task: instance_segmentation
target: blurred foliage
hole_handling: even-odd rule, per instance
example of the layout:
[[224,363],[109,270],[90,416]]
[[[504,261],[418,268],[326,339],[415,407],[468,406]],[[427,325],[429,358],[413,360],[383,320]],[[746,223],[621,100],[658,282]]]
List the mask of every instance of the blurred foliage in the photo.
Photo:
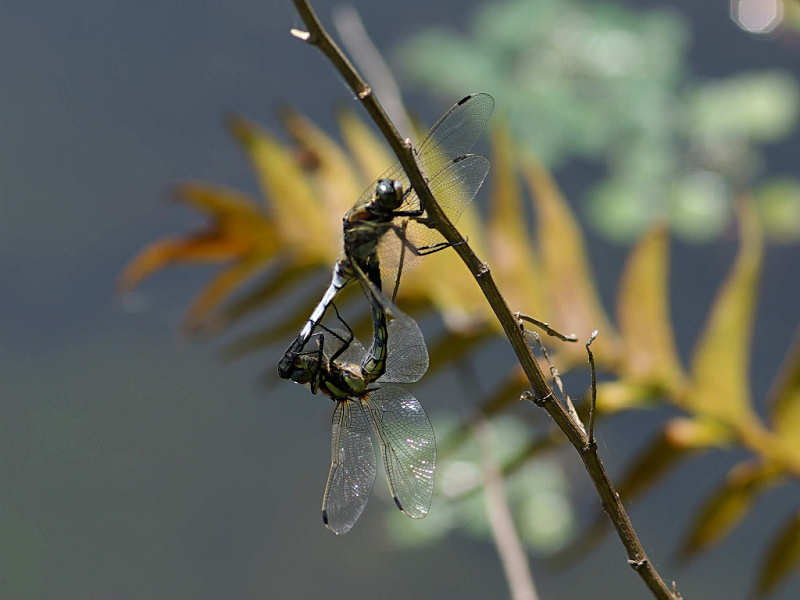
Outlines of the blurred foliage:
[[[448,534],[456,532],[484,539],[490,535],[490,529],[482,495],[478,493],[483,485],[481,454],[477,442],[471,437],[456,450],[441,458],[437,467],[437,487],[434,505],[425,520],[410,521],[396,510],[389,513],[388,524],[393,539],[408,545],[430,544]],[[562,467],[553,459],[541,458],[536,461],[528,461],[511,477],[506,480],[505,491],[508,503],[519,529],[521,539],[528,547],[548,554],[559,549],[567,542],[575,527],[569,495],[569,487]],[[494,458],[507,463],[526,446],[530,434],[527,426],[516,419],[501,415],[491,423]],[[459,424],[451,417],[433,420],[437,436],[447,437]]]
[[[710,449],[746,449],[749,457],[731,471],[697,514],[683,546],[688,556],[709,549],[739,523],[759,495],[800,475],[800,344],[788,355],[770,395],[770,423],[764,423],[754,409],[749,376],[751,338],[763,249],[763,231],[756,207],[770,205],[744,192],[738,196],[739,252],[713,303],[687,369],[677,355],[669,309],[669,230],[661,224],[648,229],[631,251],[618,287],[615,325],[600,303],[581,228],[549,172],[510,138],[509,128],[499,120],[491,135],[493,172],[486,223],[472,205],[458,224],[480,256],[488,262],[512,309],[549,320],[558,330],[585,335],[597,327],[603,332],[594,347],[598,367],[614,377],[598,386],[598,408],[605,419],[622,410],[643,409],[666,402],[684,413],[669,420],[621,477],[620,490],[627,503],[637,499],[688,458]],[[264,203],[216,185],[192,182],[175,187],[178,199],[208,216],[202,230],[152,243],[130,262],[120,278],[120,290],[129,290],[158,269],[179,262],[224,263],[222,270],[200,294],[186,313],[189,332],[223,332],[236,325],[237,336],[224,352],[231,358],[248,355],[293,338],[319,297],[320,277],[327,277],[339,251],[341,216],[363,188],[392,160],[379,140],[352,112],[339,113],[342,146],[300,115],[286,108],[281,114],[292,143],[286,143],[238,116],[229,122],[230,130],[251,162],[264,192]],[[423,523],[390,526],[407,543],[422,543],[454,530],[486,536],[479,491],[480,481],[470,434],[473,423],[502,413],[516,403],[526,384],[519,367],[512,367],[470,417],[439,429],[440,458],[438,505]],[[499,325],[453,251],[427,257],[415,270],[404,274],[397,302],[417,318],[433,311],[442,316],[446,328],[431,344],[431,372],[441,371],[501,334]],[[531,547],[555,550],[574,526],[563,481],[542,454],[561,444],[564,436],[553,430],[530,435],[528,427],[502,420],[498,455],[509,484],[511,504],[523,537]],[[800,563],[800,530],[793,515],[785,527],[772,535],[770,555],[781,553],[780,560],[765,560],[759,579],[759,591],[769,591]],[[582,344],[560,344],[551,348],[562,372],[586,363]],[[343,291],[340,308],[361,310],[353,328],[368,335],[370,323],[354,285]],[[601,516],[562,552],[586,551],[606,528],[607,519]],[[284,310],[262,330],[240,322],[267,306]],[[561,506],[549,522],[540,522],[543,507]],[[531,234],[524,215],[529,200],[536,220]]]
[[[746,449],[748,457],[732,469],[698,511],[682,548],[687,557],[708,550],[738,525],[761,494],[800,476],[800,341],[786,359],[770,394],[770,423],[763,423],[754,408],[749,375],[752,330],[764,245],[764,223],[788,239],[796,222],[797,184],[791,181],[774,182],[736,196],[740,250],[710,309],[687,369],[677,355],[669,309],[669,237],[665,224],[653,225],[632,248],[619,283],[614,324],[600,302],[581,228],[548,170],[510,136],[511,126],[499,119],[491,137],[493,170],[486,223],[472,205],[458,224],[480,257],[486,259],[512,309],[549,320],[558,330],[584,335],[597,327],[602,333],[594,346],[598,367],[614,377],[598,386],[598,408],[605,419],[620,411],[670,404],[681,410],[632,461],[618,485],[628,504],[655,486],[679,464],[706,450]],[[177,199],[207,216],[207,224],[198,231],[152,243],[130,262],[119,279],[120,290],[130,290],[155,271],[176,263],[224,263],[221,271],[202,291],[186,313],[189,332],[224,332],[236,325],[237,336],[224,351],[229,358],[249,355],[294,337],[320,295],[319,277],[327,278],[339,252],[342,213],[391,159],[381,141],[350,111],[338,114],[343,146],[288,107],[280,113],[291,142],[286,143],[244,118],[231,118],[229,128],[251,162],[264,194],[263,202],[218,185],[194,182],[175,187]],[[389,525],[404,543],[423,543],[456,530],[485,537],[480,471],[470,433],[474,423],[492,416],[499,433],[498,457],[508,481],[510,503],[524,540],[532,547],[552,551],[562,545],[574,522],[559,469],[541,455],[564,441],[558,431],[543,431],[532,437],[526,425],[495,417],[516,403],[526,384],[519,367],[512,367],[469,418],[443,425],[438,431],[441,460],[436,508],[424,522]],[[431,344],[431,372],[441,371],[501,334],[499,325],[453,251],[427,258],[403,278],[398,303],[417,318],[433,311],[443,318],[445,329]],[[766,593],[800,565],[800,527],[792,514],[785,527],[774,533],[756,587]],[[716,171],[696,171],[683,182],[695,197],[706,200],[728,184]],[[607,528],[607,520],[601,515],[562,552],[570,556],[589,549]],[[561,344],[551,347],[562,372],[586,363],[582,344]],[[357,332],[369,332],[369,318],[354,285],[342,291],[341,306],[364,315],[352,321]],[[284,311],[262,330],[240,322],[268,306]],[[743,89],[727,84],[695,91],[697,108],[716,95]],[[776,128],[768,118],[747,130],[745,137],[771,136]],[[523,217],[529,200],[536,220],[532,234]],[[716,135],[710,124],[703,135]]]
[[[409,80],[441,96],[454,97],[466,89],[491,89],[508,117],[515,141],[530,149],[551,169],[575,158],[589,159],[605,167],[605,176],[593,185],[585,208],[593,224],[609,238],[624,242],[635,238],[656,221],[668,221],[678,236],[699,241],[717,237],[730,222],[735,197],[742,186],[771,184],[769,175],[762,172],[761,146],[781,139],[792,131],[797,120],[800,94],[796,80],[789,73],[762,71],[703,81],[690,77],[685,50],[689,37],[688,27],[676,14],[661,10],[635,11],[611,4],[568,0],[510,0],[488,3],[473,16],[471,31],[467,36],[439,27],[408,37],[397,53]],[[773,232],[783,239],[800,240],[800,230]],[[798,211],[800,199],[786,197]]]

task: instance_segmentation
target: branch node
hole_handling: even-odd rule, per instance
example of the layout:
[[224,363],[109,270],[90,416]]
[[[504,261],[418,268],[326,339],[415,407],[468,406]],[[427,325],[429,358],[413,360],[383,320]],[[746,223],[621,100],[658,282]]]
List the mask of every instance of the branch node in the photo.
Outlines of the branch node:
[[311,34],[307,31],[294,28],[290,29],[290,35],[298,39],[309,43],[313,43]]
[[586,444],[582,446],[580,450],[582,455],[596,453],[597,449],[597,444],[596,440],[592,438]]
[[645,568],[649,562],[647,558],[643,558],[639,559],[630,559],[627,561],[630,567],[634,569],[635,571],[639,572]]
[[490,274],[490,269],[487,263],[482,262],[476,273],[475,277],[479,279],[486,277]]
[[361,90],[359,91],[357,95],[360,101],[364,101],[367,98],[372,95],[372,89],[370,86],[366,86]]

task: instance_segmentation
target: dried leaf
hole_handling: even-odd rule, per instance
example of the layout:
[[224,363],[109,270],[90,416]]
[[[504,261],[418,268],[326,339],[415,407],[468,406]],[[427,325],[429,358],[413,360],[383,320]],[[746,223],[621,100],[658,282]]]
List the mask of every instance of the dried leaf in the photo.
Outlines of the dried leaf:
[[118,281],[117,287],[122,292],[130,291],[144,279],[155,272],[173,263],[180,262],[223,262],[232,260],[246,252],[248,248],[233,240],[223,239],[215,232],[201,232],[185,238],[168,238],[156,241],[147,246],[126,265]]
[[354,158],[360,169],[363,181],[371,181],[392,164],[395,160],[382,138],[375,136],[370,128],[350,110],[343,110],[338,113],[338,119],[340,130],[350,153]]
[[755,303],[762,257],[762,237],[757,218],[750,204],[743,203],[740,212],[740,249],[734,265],[714,302],[704,330],[697,345],[692,362],[692,388],[680,398],[683,405],[694,412],[715,417],[724,422],[746,426],[757,421],[750,402],[749,355]]
[[289,288],[299,281],[318,269],[312,266],[296,266],[294,262],[287,262],[277,267],[274,272],[269,273],[265,281],[232,302],[214,315],[213,327],[218,330],[231,324],[259,309],[284,294],[289,292]]
[[777,473],[775,469],[758,462],[748,462],[738,464],[730,470],[724,482],[704,503],[696,517],[681,551],[684,556],[689,556],[708,548],[722,539],[738,524],[747,513],[757,496],[768,488],[774,482]]
[[494,127],[492,134],[492,187],[489,206],[490,214],[487,226],[489,246],[491,253],[491,267],[508,303],[513,309],[533,316],[548,315],[550,311],[546,305],[539,262],[531,243],[532,233],[527,226],[521,190],[515,167],[515,151],[506,125]]
[[308,182],[303,171],[291,152],[266,132],[241,117],[233,117],[229,123],[230,128],[252,162],[266,198],[270,201],[269,207],[274,217],[274,222],[287,249],[292,251],[298,261],[316,264],[332,264],[338,253],[338,231],[331,231],[331,219]]
[[253,255],[232,265],[224,270],[208,284],[192,303],[187,313],[183,326],[190,332],[195,332],[202,327],[212,310],[239,286],[246,282],[264,268],[264,262],[261,256]]
[[780,529],[778,534],[773,541],[768,551],[760,572],[756,589],[760,595],[765,595],[774,590],[778,583],[785,578],[793,571],[797,571],[800,566],[800,511],[791,517]]
[[332,229],[341,228],[341,217],[356,201],[363,190],[362,182],[358,176],[350,160],[339,145],[312,123],[297,112],[287,109],[283,113],[285,126],[299,144],[316,158],[317,166],[311,173],[313,179],[317,184],[319,194],[327,214],[333,220]]
[[455,331],[448,331],[429,345],[429,373],[439,371],[456,361],[462,360],[472,351],[488,339],[496,335],[495,330],[484,327],[465,332]]
[[771,418],[775,431],[784,443],[785,451],[797,456],[800,451],[797,442],[800,437],[800,331],[799,329],[793,347],[787,355],[782,366],[775,386],[770,395],[772,400],[772,411]]
[[685,384],[685,376],[682,370],[675,347],[668,306],[668,240],[665,228],[659,227],[653,229],[642,238],[630,254],[619,285],[617,314],[623,345],[623,361],[622,370],[629,379],[655,384],[678,395]]
[[[537,237],[543,274],[542,285],[550,295],[548,305],[553,312],[547,319],[567,331],[583,337],[596,328],[602,333],[593,347],[598,364],[605,365],[613,364],[619,356],[619,345],[617,337],[601,304],[591,272],[584,241],[579,225],[550,174],[537,162],[527,156],[522,162],[522,171],[530,188],[537,217]],[[566,349],[574,356],[574,360],[583,362],[585,357],[581,347]]]

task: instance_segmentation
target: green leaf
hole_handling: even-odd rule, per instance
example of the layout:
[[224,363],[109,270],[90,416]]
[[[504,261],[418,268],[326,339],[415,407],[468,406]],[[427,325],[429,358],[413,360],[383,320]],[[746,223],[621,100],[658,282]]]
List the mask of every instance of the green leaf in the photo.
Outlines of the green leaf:
[[786,243],[795,243],[800,241],[800,181],[786,178],[774,180],[759,188],[755,193],[757,206],[766,234],[771,240]]

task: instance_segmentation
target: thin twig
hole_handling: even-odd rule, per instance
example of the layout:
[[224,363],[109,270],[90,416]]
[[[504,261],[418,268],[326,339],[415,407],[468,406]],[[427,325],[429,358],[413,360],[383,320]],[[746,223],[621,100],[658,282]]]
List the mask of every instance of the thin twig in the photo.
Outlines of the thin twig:
[[[509,586],[510,595],[513,600],[539,600],[526,554],[515,527],[505,492],[502,471],[495,458],[491,436],[491,426],[481,414],[471,425],[472,432],[479,446],[483,479],[483,487],[486,513],[494,543]],[[475,369],[471,368],[467,359],[456,361],[456,366],[461,375],[460,380],[466,396],[477,395],[481,387]]]
[[529,567],[528,559],[515,528],[505,493],[502,474],[493,454],[489,425],[483,418],[473,425],[473,432],[479,446],[484,480],[484,492],[487,514],[492,533],[508,582],[512,599],[517,600],[537,600],[537,595]]
[[410,141],[402,139],[370,88],[358,74],[324,29],[307,0],[292,0],[307,28],[307,32],[292,29],[292,35],[317,47],[332,63],[364,106],[396,155],[426,211],[429,223],[450,242],[475,279],[498,319],[530,383],[534,402],[545,409],[578,452],[628,555],[628,563],[639,575],[655,597],[661,600],[677,600],[649,559],[597,452],[596,445],[591,445],[582,428],[560,403],[554,401],[552,392],[524,339],[523,334],[494,281],[488,266],[479,259],[436,202],[416,162]]
[[594,427],[596,411],[596,368],[593,354],[590,348],[591,345],[598,335],[598,330],[593,330],[585,345],[589,361],[591,377],[591,399],[588,418],[588,437],[590,445],[595,446],[596,442],[594,435]]
[[406,136],[411,135],[413,129],[404,106],[400,90],[385,60],[372,41],[357,10],[352,5],[345,5],[334,8],[332,15],[334,25],[345,47],[367,78],[372,84],[376,92],[382,99],[387,112],[401,133]]
[[549,323],[542,321],[519,312],[515,312],[514,315],[516,319],[528,322],[537,326],[550,336],[555,337],[566,342],[577,342],[577,336],[574,334],[563,334],[551,327]]
[[[581,421],[574,404],[562,381],[559,371],[550,358],[549,354],[539,335],[534,331],[527,331],[534,339],[543,357],[548,365],[553,383],[555,384],[556,388],[566,407],[568,414],[572,417],[573,421],[579,425],[585,435],[586,431]],[[537,321],[534,318],[531,322]],[[560,334],[555,337],[561,337]]]

